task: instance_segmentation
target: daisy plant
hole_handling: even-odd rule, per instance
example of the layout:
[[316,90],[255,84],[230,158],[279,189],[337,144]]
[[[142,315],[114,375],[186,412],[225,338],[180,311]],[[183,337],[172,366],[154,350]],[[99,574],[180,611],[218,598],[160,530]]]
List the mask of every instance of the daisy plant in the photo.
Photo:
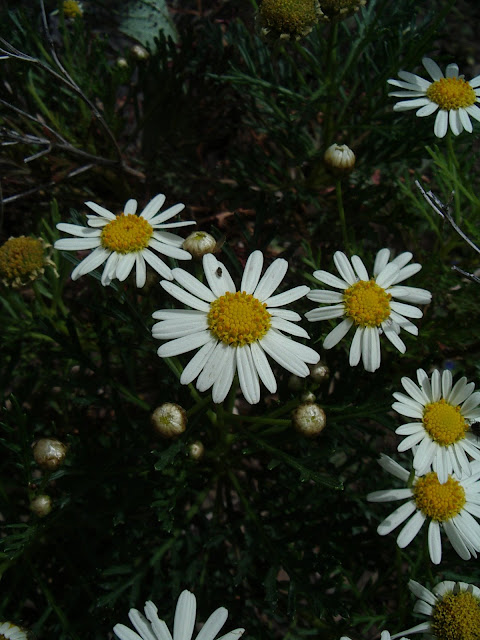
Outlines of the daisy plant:
[[413,466],[418,476],[427,473],[432,466],[442,484],[446,482],[450,473],[470,475],[471,465],[468,456],[480,461],[480,439],[471,432],[470,425],[480,417],[480,392],[474,392],[475,385],[462,376],[452,388],[452,373],[447,369],[441,373],[435,369],[430,378],[423,369],[417,369],[418,386],[411,378],[403,377],[401,383],[408,395],[397,392],[393,394],[397,402],[393,403],[392,408],[402,415],[417,420],[397,428],[396,433],[405,437],[398,446],[399,451],[414,450]]
[[306,318],[312,322],[338,318],[344,318],[325,338],[323,346],[327,350],[338,344],[351,328],[355,326],[355,333],[351,344],[349,362],[351,366],[356,366],[361,358],[366,371],[373,372],[379,369],[381,360],[380,337],[382,333],[403,354],[407,348],[398,335],[402,329],[414,335],[418,335],[418,329],[408,318],[422,318],[423,312],[411,304],[428,304],[431,300],[431,293],[424,289],[402,286],[397,285],[420,270],[422,265],[415,263],[408,265],[413,255],[409,252],[404,252],[390,262],[390,249],[380,249],[376,257],[373,269],[373,277],[370,277],[362,260],[356,254],[349,260],[343,252],[337,251],[334,255],[334,261],[341,278],[322,270],[315,271],[312,276],[339,291],[313,290],[306,295],[312,301],[330,305],[312,310],[306,313]]
[[9,622],[2,622],[0,625],[0,640],[27,640],[28,636],[27,631]]
[[[157,616],[158,609],[152,601],[147,601],[144,608],[145,616],[137,610],[132,608],[128,614],[131,622],[136,630],[136,633],[123,624],[116,624],[113,630],[116,636],[121,640],[172,640],[172,636],[165,622]],[[176,607],[173,630],[173,640],[191,640],[194,631],[196,612],[196,597],[190,592],[184,589],[179,598]],[[220,630],[227,620],[228,612],[224,607],[220,607],[211,614],[196,637],[196,640],[214,640]],[[244,628],[238,628],[222,636],[217,640],[238,640],[244,632]]]
[[58,223],[56,228],[75,237],[57,240],[54,245],[56,249],[77,251],[90,249],[94,250],[76,266],[71,275],[72,281],[88,273],[105,263],[101,281],[104,286],[109,285],[113,279],[124,281],[136,266],[136,287],[143,287],[146,280],[146,262],[164,278],[172,280],[172,270],[152,250],[169,257],[181,260],[191,260],[191,254],[181,248],[184,239],[166,230],[192,225],[195,221],[167,222],[184,209],[185,205],[180,203],[172,206],[161,213],[159,212],[165,201],[165,195],[159,194],[149,202],[140,215],[136,215],[137,201],[133,199],[128,200],[122,213],[116,215],[103,207],[93,202],[84,203],[95,213],[87,215],[87,227],[66,223]]
[[191,310],[175,309],[164,309],[154,312],[153,317],[159,321],[152,327],[153,337],[168,341],[157,350],[160,357],[170,357],[200,349],[184,369],[180,379],[181,384],[188,384],[197,378],[196,388],[202,392],[212,388],[213,403],[221,403],[229,392],[236,372],[245,398],[251,405],[260,401],[260,380],[272,394],[278,386],[266,354],[288,371],[301,377],[309,375],[308,364],[316,364],[320,358],[316,351],[287,337],[284,333],[303,338],[309,338],[308,333],[296,324],[301,318],[299,313],[281,307],[305,296],[309,290],[308,286],[302,285],[276,295],[272,295],[282,281],[288,269],[287,261],[280,258],[275,260],[261,277],[264,258],[260,251],[254,251],[247,260],[240,287],[238,291],[226,267],[211,253],[202,257],[207,286],[181,268],[172,269],[173,278],[178,284],[167,281],[160,282],[164,289],[179,301],[189,306]]
[[445,136],[449,126],[454,135],[458,135],[464,130],[471,133],[473,129],[470,117],[480,122],[480,109],[476,103],[480,101],[480,74],[467,82],[459,72],[459,66],[453,63],[448,65],[444,74],[436,62],[429,58],[424,58],[421,62],[434,82],[432,82],[412,73],[404,71],[399,71],[400,80],[392,79],[387,80],[389,84],[400,89],[389,93],[390,97],[407,98],[398,102],[394,105],[394,111],[401,111],[417,109],[416,115],[420,117],[428,116],[436,113],[434,132],[437,137],[441,138]]
[[463,560],[468,560],[480,550],[480,526],[474,517],[480,517],[480,463],[472,462],[471,475],[449,475],[447,481],[441,484],[436,473],[432,471],[422,476],[414,475],[413,482],[409,483],[411,473],[387,456],[382,454],[378,462],[382,468],[405,483],[405,488],[375,491],[367,495],[367,500],[371,502],[387,502],[393,500],[409,500],[391,514],[378,526],[377,531],[380,535],[385,536],[407,520],[397,538],[397,543],[400,548],[407,547],[420,530],[425,521],[429,519],[428,534],[428,545],[431,561],[435,564],[439,564],[442,556],[441,531],[443,529],[455,550]]
[[404,633],[414,634],[419,633],[427,634],[429,638],[441,640],[477,640],[480,636],[480,589],[472,584],[463,582],[445,581],[438,583],[431,591],[414,580],[409,580],[409,588],[418,599],[414,607],[414,612],[428,616],[429,620],[423,622],[408,630],[393,636],[392,639],[397,638]]

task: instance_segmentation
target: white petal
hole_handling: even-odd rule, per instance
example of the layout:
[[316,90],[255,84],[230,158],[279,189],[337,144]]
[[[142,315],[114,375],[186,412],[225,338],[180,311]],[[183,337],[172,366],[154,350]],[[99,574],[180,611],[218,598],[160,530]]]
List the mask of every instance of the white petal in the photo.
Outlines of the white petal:
[[271,326],[279,330],[296,336],[305,338],[309,339],[309,334],[301,327],[293,323],[278,317],[274,317],[271,321]]
[[108,219],[109,220],[115,220],[116,216],[116,215],[111,212],[103,207],[93,202],[89,201],[88,201],[84,203],[87,206],[96,213],[101,216]]
[[234,348],[222,342],[218,342],[216,346],[205,365],[197,380],[196,386],[199,391],[203,392],[209,389],[224,375],[223,367],[226,367],[226,373],[228,376],[229,368],[228,364],[232,362],[232,356],[234,356]]
[[238,640],[242,636],[246,629],[242,628],[238,628],[236,629],[231,631],[217,639],[220,640]]
[[210,303],[216,300],[216,296],[202,283],[196,278],[185,270],[178,268],[174,268],[172,272],[174,279],[183,287],[202,300]]
[[397,538],[397,543],[400,548],[406,548],[415,537],[420,530],[422,526],[425,521],[426,517],[421,511],[417,511],[409,520],[402,529]]
[[403,303],[390,301],[390,306],[394,311],[406,317],[411,318],[420,318],[423,316],[423,312],[419,308],[409,305]]
[[480,109],[476,104],[465,107],[466,112],[472,117],[478,121],[480,121]]
[[124,215],[132,215],[136,213],[137,207],[137,201],[134,199],[129,199],[126,203],[123,210]]
[[307,298],[313,301],[328,304],[334,303],[339,303],[343,302],[344,298],[344,294],[336,291],[324,290],[315,290],[308,293]]
[[350,366],[357,366],[360,360],[362,353],[362,341],[364,329],[360,327],[358,327],[355,332],[351,345],[349,355],[349,362]]
[[463,129],[461,121],[457,110],[452,108],[449,112],[449,122],[450,128],[454,135],[459,135]]
[[301,285],[274,296],[270,297],[264,301],[268,308],[272,307],[276,307],[288,304],[301,298],[305,296],[310,290],[308,286],[304,285]]
[[244,291],[249,294],[252,294],[258,283],[260,278],[263,265],[263,255],[261,251],[254,251],[247,260],[241,282],[240,291]]
[[85,237],[89,238],[94,237],[99,237],[101,234],[101,230],[67,223],[58,223],[55,227],[59,230],[70,234],[77,237]]
[[292,353],[289,349],[286,348],[284,342],[278,339],[281,334],[276,334],[271,330],[259,341],[261,348],[279,364],[287,370],[301,377],[305,377],[309,374],[309,370],[306,364]]
[[137,632],[139,633],[143,640],[157,640],[151,628],[150,623],[146,619],[138,610],[134,609],[130,609],[129,613],[129,617]]
[[196,640],[213,640],[216,636],[225,623],[228,616],[228,612],[226,608],[222,607],[212,613],[203,626],[196,638]]
[[181,320],[177,318],[162,321],[155,324],[152,328],[152,335],[154,339],[169,340],[174,339],[208,329],[207,319],[205,314],[203,314],[198,316],[185,318]]
[[123,281],[127,278],[131,271],[136,260],[136,253],[128,253],[121,256],[118,262],[116,272],[116,276],[119,281]]
[[204,331],[196,334],[184,336],[170,341],[159,347],[157,354],[161,357],[170,357],[191,351],[192,350],[202,346],[211,340],[211,335],[210,331]]
[[150,622],[153,630],[159,640],[173,640],[169,630],[167,626],[164,621],[159,619],[157,613],[158,610],[154,603],[148,600],[145,604],[145,614],[147,618]]
[[444,76],[440,68],[436,62],[429,58],[423,58],[422,63],[425,68],[434,81],[436,81],[444,77]]
[[437,137],[442,138],[445,136],[448,128],[448,111],[440,109],[437,114],[434,127],[434,133]]
[[136,287],[141,288],[145,285],[146,279],[146,270],[145,261],[144,257],[141,252],[135,253],[136,259]]
[[314,309],[307,312],[305,316],[309,321],[314,322],[339,317],[345,315],[345,307],[342,303],[341,305],[334,305],[326,307]]
[[172,233],[166,231],[154,230],[153,237],[158,241],[162,243],[167,244],[178,247],[182,247],[184,239],[176,234]]
[[442,550],[440,528],[438,523],[432,520],[429,524],[428,531],[428,543],[429,553],[431,560],[434,564],[440,564],[442,555]]
[[430,401],[428,397],[424,393],[422,389],[413,382],[410,378],[406,377],[402,377],[401,381],[402,385],[407,393],[416,401],[421,405],[424,405]]
[[174,621],[173,640],[190,640],[194,629],[196,610],[196,601],[195,597],[191,592],[184,590],[179,597],[176,608]]
[[94,251],[85,258],[76,266],[71,275],[72,280],[75,280],[79,277],[88,273],[92,271],[102,264],[103,264],[110,254],[110,251],[101,247],[97,247]]
[[422,427],[422,430],[417,430],[412,434],[405,438],[398,444],[397,449],[399,452],[403,452],[409,450],[423,440],[425,436],[425,433]]
[[212,388],[212,399],[214,403],[219,404],[224,400],[231,388],[236,369],[235,351],[239,350],[224,344],[223,347],[224,357],[222,360],[221,365],[218,363],[221,368]]
[[363,333],[362,342],[362,359],[364,367],[366,371],[373,372],[377,370],[380,366],[381,358],[379,333],[377,328],[366,327]]
[[433,102],[428,103],[430,104],[425,105],[416,111],[416,116],[421,117],[425,117],[430,115],[434,113],[439,107],[439,105]]
[[387,289],[395,281],[396,277],[400,271],[398,266],[391,262],[376,276],[375,280],[377,285],[385,289]]
[[192,260],[192,255],[188,252],[181,248],[160,242],[153,237],[149,240],[149,247],[154,249],[160,253],[167,256],[177,259],[182,260]]
[[143,640],[140,636],[129,628],[122,624],[116,624],[113,629],[116,636],[121,640]]
[[171,282],[167,281],[161,281],[162,287],[175,298],[193,308],[208,313],[210,310],[210,305],[204,301],[194,296],[177,285]]
[[458,115],[462,126],[468,133],[472,133],[473,129],[473,127],[470,119],[467,112],[464,108],[460,108],[458,111]]
[[227,269],[213,254],[210,253],[203,256],[203,268],[210,288],[217,297],[220,297],[228,291],[234,293],[236,292],[236,288],[230,275]]
[[269,308],[268,311],[272,317],[279,317],[290,321],[297,322],[301,320],[301,316],[297,313],[293,311],[285,309],[275,308]]
[[157,255],[152,252],[147,248],[143,250],[141,254],[146,262],[162,277],[170,281],[173,279],[172,271]]
[[121,255],[114,252],[112,252],[109,256],[105,264],[101,279],[102,286],[108,286],[115,277],[116,270],[118,263],[119,259]]
[[401,340],[396,331],[389,326],[386,326],[385,322],[382,326],[385,336],[398,350],[402,355],[406,350],[406,346],[402,340]]
[[460,534],[456,528],[451,520],[443,522],[443,526],[449,540],[455,550],[460,557],[464,560],[468,560],[471,558],[471,554]]
[[416,511],[416,505],[412,500],[399,507],[393,512],[376,528],[379,535],[386,535],[396,528],[408,518],[409,518],[412,513]]
[[455,63],[451,63],[447,65],[445,75],[446,78],[457,78],[459,74],[459,68],[457,64]]
[[100,246],[100,242],[99,235],[95,235],[94,237],[84,237],[68,238],[64,238],[57,240],[54,244],[54,248],[58,250],[85,250],[95,248]]
[[418,598],[433,606],[436,604],[437,600],[435,596],[427,589],[419,583],[411,579],[408,584],[408,586],[412,593]]
[[181,203],[177,203],[160,214],[150,219],[149,221],[152,226],[157,225],[166,221],[173,217],[185,208],[185,205]]
[[336,251],[333,257],[336,267],[342,279],[350,285],[352,285],[358,281],[358,279],[347,257],[344,253],[340,251]]
[[464,376],[458,380],[453,387],[450,394],[444,398],[451,404],[454,405],[458,405],[462,403],[473,391],[475,385],[472,383],[467,384],[467,378]]
[[180,380],[181,384],[189,384],[200,374],[213,351],[214,348],[218,342],[212,336],[211,340],[205,344],[200,349],[189,362],[183,371]]
[[387,264],[390,256],[390,250],[386,248],[379,250],[376,256],[374,264],[373,272],[373,276],[376,278],[379,273],[381,273]]
[[149,220],[160,210],[164,203],[166,198],[164,194],[158,194],[149,202],[143,210],[140,216],[146,220]]
[[318,280],[323,283],[338,289],[347,289],[350,285],[336,276],[327,272],[323,270],[318,270],[313,273],[313,276]]
[[352,264],[359,279],[367,281],[370,279],[367,271],[362,260],[361,260],[359,256],[355,255],[351,257]]
[[396,112],[401,112],[425,106],[430,103],[429,99],[425,97],[418,98],[414,98],[410,100],[401,101],[396,103],[392,109]]
[[253,359],[251,352],[248,346],[242,347],[238,347],[236,350],[236,360],[240,386],[246,400],[251,404],[257,404],[260,399],[260,388],[257,371]]
[[333,347],[340,342],[342,338],[346,335],[353,324],[353,320],[346,318],[332,330],[326,337],[323,344],[324,349],[329,349]]
[[270,265],[259,282],[254,292],[254,296],[258,299],[263,302],[268,299],[277,288],[282,281],[288,269],[288,262],[282,258],[278,258]]
[[261,346],[261,343],[255,342],[250,345],[250,348],[253,360],[260,378],[265,386],[271,393],[275,393],[277,386],[276,380],[269,363]]

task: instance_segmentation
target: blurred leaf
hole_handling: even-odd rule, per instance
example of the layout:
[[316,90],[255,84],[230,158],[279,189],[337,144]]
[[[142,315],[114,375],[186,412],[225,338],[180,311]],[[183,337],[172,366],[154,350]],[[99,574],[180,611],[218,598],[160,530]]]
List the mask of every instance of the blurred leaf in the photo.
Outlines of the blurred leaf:
[[120,14],[121,18],[120,31],[126,35],[136,40],[145,47],[155,48],[155,39],[161,31],[166,38],[171,38],[174,42],[178,42],[178,33],[169,15],[167,6],[165,0],[138,0],[127,5]]

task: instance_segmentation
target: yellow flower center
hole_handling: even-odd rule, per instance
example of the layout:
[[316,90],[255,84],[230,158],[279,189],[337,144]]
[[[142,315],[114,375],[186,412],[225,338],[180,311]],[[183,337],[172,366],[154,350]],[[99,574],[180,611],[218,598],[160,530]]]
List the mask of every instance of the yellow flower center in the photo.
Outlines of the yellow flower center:
[[17,279],[23,280],[26,276],[37,276],[45,265],[44,248],[42,241],[36,238],[21,236],[15,238],[11,238],[4,243],[0,248],[0,276],[9,281],[13,281]]
[[118,253],[124,254],[141,251],[147,247],[152,236],[153,232],[152,226],[142,217],[131,214],[124,214],[122,213],[104,227],[101,234],[101,245],[105,248]]
[[283,33],[295,35],[300,35],[307,29],[317,22],[316,0],[263,0],[260,9],[260,15],[264,23],[267,27],[281,34]]
[[480,637],[480,600],[468,591],[461,591],[457,593],[451,592],[447,592],[437,604],[433,608],[431,624],[433,636],[442,640],[478,640]]
[[423,419],[423,424],[426,431],[437,444],[444,446],[448,446],[464,438],[468,425],[461,413],[460,406],[454,406],[449,404],[443,397],[440,401],[427,404],[424,410]]
[[252,343],[265,335],[271,326],[271,314],[266,310],[266,306],[250,294],[243,291],[234,293],[228,292],[211,303],[207,319],[210,330],[216,338],[225,343],[234,347]]
[[440,522],[446,521],[456,516],[463,508],[466,502],[465,491],[459,482],[450,476],[445,484],[440,484],[436,472],[430,472],[418,479],[413,489],[413,495],[417,508],[433,520]]
[[63,12],[65,17],[70,19],[83,16],[83,11],[80,3],[75,0],[64,0],[63,5]]
[[455,110],[464,107],[470,106],[474,104],[476,100],[476,95],[474,90],[467,81],[461,78],[443,78],[432,83],[429,87],[426,93],[427,98],[439,105],[440,109],[447,110]]
[[390,303],[391,295],[389,294],[372,279],[368,281],[361,280],[344,291],[344,302],[347,317],[351,318],[355,324],[364,327],[371,327],[380,326],[382,322],[390,316]]

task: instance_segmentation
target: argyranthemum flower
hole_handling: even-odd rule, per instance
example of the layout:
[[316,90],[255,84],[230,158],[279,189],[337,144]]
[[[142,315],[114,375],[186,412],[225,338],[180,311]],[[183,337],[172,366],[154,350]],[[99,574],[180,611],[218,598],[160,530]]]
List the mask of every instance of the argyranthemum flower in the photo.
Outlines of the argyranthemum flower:
[[423,117],[437,112],[434,128],[435,135],[440,138],[445,136],[449,126],[454,135],[459,135],[464,129],[471,134],[473,129],[469,115],[480,122],[480,109],[475,103],[480,100],[480,75],[469,81],[465,80],[463,76],[459,76],[459,69],[457,64],[449,64],[446,68],[445,77],[438,65],[429,58],[423,58],[422,63],[434,82],[432,82],[410,72],[399,71],[398,75],[402,80],[389,79],[388,83],[402,90],[389,93],[390,96],[409,99],[398,102],[394,105],[394,111],[403,111],[417,108],[416,116]]
[[19,288],[27,285],[40,277],[44,272],[46,266],[52,266],[55,270],[55,265],[49,256],[47,249],[52,245],[48,245],[42,238],[21,236],[17,237],[10,237],[4,244],[0,246],[0,281],[5,285],[15,288]]
[[9,622],[0,623],[0,640],[27,640],[28,636],[27,632],[23,629]]
[[63,11],[65,17],[71,19],[82,17],[84,12],[82,3],[75,0],[64,0],[62,7]]
[[[408,519],[397,538],[397,543],[400,548],[406,548],[417,534],[425,521],[429,519],[428,534],[428,543],[430,558],[434,564],[439,564],[442,556],[441,531],[443,529],[455,550],[463,560],[468,560],[480,550],[480,526],[473,516],[480,517],[480,463],[473,462],[470,476],[462,475],[458,477],[453,474],[448,476],[446,483],[441,484],[435,472],[430,472],[422,476],[415,476],[412,485],[404,488],[376,491],[367,495],[367,500],[374,502],[384,502],[408,499],[408,501],[397,509],[378,526],[377,531],[380,535],[386,535]],[[410,476],[407,470],[387,456],[382,454],[379,463],[384,469],[407,484]]]
[[[146,618],[137,609],[130,609],[129,617],[138,634],[122,624],[116,624],[113,630],[120,640],[172,640],[172,636],[164,621],[160,619],[157,614],[158,608],[150,601],[146,601],[144,610]],[[190,640],[194,631],[196,610],[196,597],[190,592],[184,589],[178,600],[175,613],[173,633],[173,640]],[[228,610],[222,607],[212,613],[205,623],[197,636],[195,640],[213,640],[224,624],[228,616]],[[244,632],[244,628],[238,628],[222,636],[219,640],[238,640]]]
[[413,466],[418,475],[424,475],[432,466],[442,484],[446,482],[449,474],[453,472],[459,477],[462,472],[469,476],[471,464],[466,454],[480,461],[480,439],[470,431],[470,424],[480,417],[480,392],[473,393],[474,383],[468,383],[464,376],[452,387],[452,373],[448,370],[444,370],[441,375],[438,369],[434,371],[430,379],[424,370],[418,368],[417,373],[418,386],[411,378],[404,377],[400,382],[409,396],[397,392],[393,394],[397,401],[392,406],[399,414],[418,420],[395,429],[397,434],[406,436],[397,449],[402,452],[412,448],[414,452]]
[[[480,636],[480,589],[473,585],[463,582],[444,581],[436,585],[431,591],[414,580],[409,580],[409,588],[418,599],[414,607],[415,612],[429,616],[431,619],[401,633],[427,633],[428,637],[440,640],[478,640]],[[397,634],[394,638],[402,634]]]
[[195,224],[194,221],[175,222],[165,223],[185,208],[183,204],[177,204],[158,214],[165,200],[165,195],[159,194],[150,201],[140,215],[136,215],[137,201],[133,199],[128,200],[122,213],[118,215],[93,202],[84,203],[96,213],[87,215],[87,227],[66,223],[57,224],[58,229],[76,237],[56,240],[54,248],[64,250],[77,250],[93,249],[95,250],[77,265],[71,275],[72,281],[92,271],[106,261],[101,280],[105,287],[115,278],[123,282],[136,265],[136,287],[143,287],[146,280],[146,263],[150,264],[162,277],[172,280],[172,270],[151,250],[153,249],[161,254],[181,260],[190,260],[192,256],[186,251],[180,248],[184,239],[165,230]]
[[[340,317],[345,319],[326,336],[323,345],[326,350],[336,345],[347,333],[353,325],[356,329],[350,349],[350,366],[356,366],[362,358],[365,370],[373,372],[379,368],[381,359],[380,346],[380,336],[382,332],[400,352],[404,353],[406,349],[405,345],[398,335],[401,328],[414,335],[418,334],[418,328],[410,322],[407,318],[420,318],[423,314],[421,310],[404,302],[416,304],[428,304],[431,300],[431,294],[427,290],[396,285],[420,270],[422,265],[416,263],[406,266],[413,256],[408,252],[402,253],[389,263],[390,249],[382,249],[377,254],[373,270],[373,278],[370,278],[362,260],[357,256],[352,256],[351,263],[343,252],[337,251],[334,255],[334,261],[341,278],[322,270],[312,273],[316,279],[341,291],[314,290],[307,294],[308,299],[322,303],[334,303],[330,306],[315,309],[306,313],[307,319],[313,322]],[[402,301],[397,303],[393,298]]]
[[272,295],[283,279],[288,267],[287,261],[279,258],[270,265],[262,277],[263,256],[260,251],[254,251],[247,260],[239,291],[238,292],[227,269],[212,253],[203,256],[203,267],[209,288],[182,269],[173,269],[173,277],[183,288],[166,281],[161,282],[164,289],[180,301],[194,309],[190,310],[165,309],[155,312],[152,317],[161,321],[152,326],[153,337],[169,341],[160,347],[157,352],[160,357],[169,357],[188,352],[201,347],[185,368],[180,379],[181,384],[189,384],[197,377],[197,389],[202,392],[212,388],[212,399],[217,404],[224,400],[232,384],[235,372],[238,372],[240,386],[247,401],[253,405],[260,400],[259,377],[270,392],[276,392],[276,381],[266,355],[270,356],[284,368],[303,378],[310,373],[306,363],[315,364],[320,356],[312,349],[285,336],[283,332],[308,339],[308,333],[296,324],[301,318],[298,313],[280,307],[303,297],[310,289],[306,286],[299,286],[279,294]]

